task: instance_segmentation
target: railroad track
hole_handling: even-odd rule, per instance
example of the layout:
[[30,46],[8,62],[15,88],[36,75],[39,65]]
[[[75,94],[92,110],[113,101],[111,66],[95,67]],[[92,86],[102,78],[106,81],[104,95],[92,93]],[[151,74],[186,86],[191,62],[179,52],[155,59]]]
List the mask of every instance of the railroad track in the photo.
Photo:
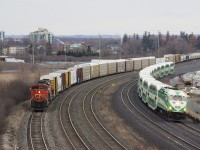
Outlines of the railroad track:
[[179,122],[181,123],[177,123],[175,124],[187,131],[191,134],[192,134],[197,137],[200,138],[200,130],[197,129],[187,124],[183,123]]
[[[94,116],[88,116],[88,114],[92,111],[86,108],[85,107],[85,103],[88,98],[89,95],[93,95],[91,93],[96,89],[102,86],[104,86],[115,80],[119,80],[117,79],[122,78],[129,75],[120,74],[112,76],[111,76],[110,77],[102,78],[92,81],[87,82],[70,92],[63,100],[60,106],[60,122],[64,132],[67,138],[70,142],[72,148],[75,149],[94,149],[94,144],[95,143],[91,144],[93,142],[89,141],[88,142],[88,137],[85,137],[80,128],[81,127],[76,125],[75,119],[79,115],[74,115],[74,104],[73,104],[75,99],[79,99],[79,100],[83,99],[82,106],[83,112],[86,120],[86,124],[90,125],[86,127],[92,126],[90,128],[89,134],[95,135],[95,138],[98,138],[98,141],[93,141],[96,142],[96,146],[100,144],[106,149],[115,149],[116,147],[119,149],[126,149],[120,142],[115,139],[117,138],[111,137],[113,136],[104,130],[106,129],[102,127],[99,122],[96,121]],[[93,121],[91,123],[91,117],[93,117]],[[99,83],[101,84],[97,84],[94,88],[95,83]],[[67,111],[65,107],[63,106],[68,106]],[[112,140],[108,143],[107,139]],[[110,143],[115,143],[115,145],[111,145]],[[98,125],[98,129],[96,129],[97,127]],[[130,75],[131,73],[128,74]],[[87,93],[86,95],[84,94]]]
[[103,83],[95,87],[88,92],[85,96],[83,102],[83,111],[90,125],[95,131],[102,140],[108,145],[110,149],[123,149],[127,150],[126,146],[121,143],[117,138],[113,136],[109,130],[107,129],[106,128],[101,121],[100,121],[95,113],[94,107],[93,109],[94,104],[93,99],[94,101],[94,95],[98,93],[100,90],[109,85],[110,85],[110,83],[121,78],[126,77],[124,76],[117,78],[109,81],[105,83]]
[[[129,102],[132,106],[132,108],[133,108],[146,119],[153,124],[158,128],[164,131],[169,135],[172,137],[174,137],[172,138],[174,139],[168,138],[172,142],[175,144],[176,144],[182,147],[182,148],[189,149],[200,149],[200,147],[196,145],[195,145],[191,142],[188,141],[172,132],[168,130],[162,126],[158,124],[158,123],[154,121],[149,117],[146,115],[141,111],[137,108],[131,100],[128,94],[130,91],[130,89],[136,84],[132,84],[131,88],[130,86],[127,93],[127,97],[129,101]],[[131,112],[132,113],[133,113],[131,109],[129,107],[129,109]],[[174,140],[175,137],[176,140]],[[167,137],[168,137],[167,135],[166,139]]]
[[[80,108],[86,113],[82,113],[87,121],[86,125],[89,125],[90,127],[91,132],[95,133],[96,137],[93,138],[98,138],[100,142],[96,142],[96,145],[104,145],[105,150],[106,149],[128,149],[119,140],[110,133],[108,129],[105,128],[96,115],[93,106],[95,105],[93,101],[94,99],[94,95],[103,87],[108,85],[112,81],[117,80],[120,76],[124,76],[124,74],[117,74],[119,75],[114,75],[109,77],[101,78],[82,83],[82,84],[76,87],[76,86],[70,89],[73,89],[68,91],[70,92],[65,96],[60,105],[59,110],[59,120],[62,127],[63,132],[70,145],[71,148],[68,149],[94,149],[95,145],[95,144],[90,141],[85,137],[83,133],[84,131],[80,129],[80,126],[77,126],[76,122],[75,122],[74,118],[79,116],[74,115],[74,112],[73,112],[75,108],[73,103],[75,99],[79,99],[82,103]],[[45,149],[45,144],[47,150],[47,146],[45,143],[45,141],[42,134],[42,139],[40,140],[40,144],[37,144],[37,141],[31,140],[34,142],[29,142],[29,148],[32,149],[37,149],[36,147],[43,143],[43,148],[42,147],[38,149],[43,149]],[[190,147],[186,144],[180,145],[179,142],[171,140],[174,143],[178,145],[182,148],[188,149],[186,148]],[[130,91],[131,85],[130,83],[125,89]],[[31,134],[31,127],[30,126],[27,132]],[[141,121],[142,123],[143,121],[146,125],[146,121],[144,121],[144,116]],[[38,130],[35,131],[39,132],[39,128],[40,128],[38,125]],[[132,110],[133,106],[129,108]],[[43,130],[41,124],[41,131]],[[170,138],[168,137],[166,138],[170,140]],[[139,117],[142,116],[141,113]],[[29,120],[34,120],[33,118]],[[27,138],[30,139],[31,136]],[[33,147],[34,144],[36,146],[35,147]],[[191,146],[190,148],[195,148]],[[180,68],[183,69],[184,67]],[[84,122],[83,125],[85,124]]]
[[47,144],[45,140],[43,132],[44,128],[43,121],[43,112],[32,112],[32,113],[29,119],[29,123],[27,135],[28,145],[29,149],[36,150],[48,150]]
[[[149,127],[153,129],[157,132],[159,132],[158,128],[159,129],[162,131],[165,131],[160,133],[167,137],[165,138],[169,140],[172,142],[177,145],[182,149],[182,148],[187,149],[200,149],[200,147],[197,146],[190,142],[189,142],[182,138],[178,136],[172,132],[166,129],[162,126],[156,122],[151,119],[151,118],[146,115],[136,107],[132,101],[135,99],[133,99],[131,100],[129,96],[130,89],[138,82],[134,81],[133,82],[128,84],[125,86],[124,87],[121,92],[121,99],[123,102],[125,106],[131,114],[138,118],[138,119]],[[123,94],[126,88],[127,92],[125,93],[126,97],[127,100],[125,101],[123,97],[124,97]],[[146,122],[144,119],[144,117],[147,120]]]
[[75,132],[74,127],[71,123],[70,119],[70,115],[68,115],[68,109],[64,109],[64,105],[70,106],[69,105],[70,99],[73,98],[76,93],[80,91],[87,86],[90,82],[83,84],[80,86],[79,86],[66,95],[64,99],[62,101],[59,108],[59,118],[62,129],[66,137],[70,143],[72,148],[74,149],[83,148],[88,149],[88,148],[85,143],[84,143],[79,135]]

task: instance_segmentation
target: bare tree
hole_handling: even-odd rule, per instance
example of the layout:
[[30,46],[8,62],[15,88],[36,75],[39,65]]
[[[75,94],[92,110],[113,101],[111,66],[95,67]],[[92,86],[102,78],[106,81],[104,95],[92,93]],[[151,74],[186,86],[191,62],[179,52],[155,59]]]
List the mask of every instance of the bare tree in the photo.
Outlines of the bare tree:
[[190,44],[187,43],[184,39],[180,38],[175,38],[172,40],[168,41],[165,47],[164,48],[165,53],[170,53],[174,54],[179,53],[177,54],[189,53],[193,51],[193,49]]

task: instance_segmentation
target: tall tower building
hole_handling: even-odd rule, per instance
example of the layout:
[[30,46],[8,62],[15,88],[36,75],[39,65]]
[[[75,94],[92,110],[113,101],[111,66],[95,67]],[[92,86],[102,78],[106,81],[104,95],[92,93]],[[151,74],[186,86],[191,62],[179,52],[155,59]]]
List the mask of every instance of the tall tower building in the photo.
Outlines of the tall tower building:
[[54,38],[53,34],[46,29],[44,28],[38,28],[38,31],[31,32],[30,35],[30,41],[35,44],[39,44],[40,42],[45,41],[47,43],[52,44],[53,42],[53,38]]
[[0,31],[0,40],[3,41],[4,41],[5,36],[5,32],[4,31]]

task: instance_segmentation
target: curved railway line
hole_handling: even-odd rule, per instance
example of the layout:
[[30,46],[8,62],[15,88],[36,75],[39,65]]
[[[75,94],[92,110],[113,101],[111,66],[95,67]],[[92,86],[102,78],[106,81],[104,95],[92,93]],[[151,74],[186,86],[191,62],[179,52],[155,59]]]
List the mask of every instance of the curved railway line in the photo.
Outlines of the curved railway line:
[[[122,90],[121,94],[121,98],[124,104],[130,112],[133,115],[137,117],[137,118],[148,126],[154,129],[159,133],[167,137],[165,138],[167,139],[181,147],[185,149],[200,149],[200,147],[198,146],[197,146],[191,142],[189,142],[183,138],[177,135],[177,134],[170,131],[161,125],[157,122],[155,122],[155,121],[140,110],[137,107],[132,101],[134,101],[134,99],[131,100],[130,95],[129,97],[130,89],[137,83],[135,82],[131,83],[130,85],[130,83],[125,86]],[[128,101],[124,101],[122,94],[124,92],[125,88],[127,88],[127,92],[125,93],[127,97]],[[160,129],[165,132],[164,134],[157,129]],[[144,117],[147,120],[146,122],[144,119]],[[137,113],[135,112],[136,110],[137,112]],[[132,110],[134,109],[135,111]]]
[[126,146],[124,145],[114,136],[109,131],[98,118],[94,111],[93,104],[94,95],[98,92],[103,88],[106,86],[110,85],[110,82],[120,79],[127,76],[125,75],[121,77],[119,77],[117,78],[101,84],[95,87],[88,92],[85,96],[83,102],[83,109],[85,116],[86,117],[88,121],[91,126],[106,144],[112,149],[123,149],[127,150]]
[[[109,77],[105,79],[99,79],[99,80],[104,82],[97,82],[101,83],[94,86],[93,86],[96,81],[90,82],[87,83],[74,90],[67,95],[63,100],[60,106],[60,111],[59,109],[60,115],[60,122],[62,126],[63,130],[66,134],[67,137],[71,144],[74,149],[78,149],[82,148],[89,149],[94,149],[94,145],[91,145],[88,141],[87,137],[83,137],[85,136],[81,133],[80,127],[78,127],[74,118],[76,118],[73,113],[74,107],[74,101],[82,97],[83,101],[82,102],[82,113],[83,111],[85,118],[85,122],[83,123],[88,123],[91,129],[89,129],[93,132],[91,133],[92,135],[96,134],[96,137],[99,143],[100,141],[104,148],[109,149],[126,149],[115,137],[114,138],[110,132],[104,127],[103,127],[101,122],[97,120],[95,115],[92,111],[90,105],[91,96],[93,95],[93,92],[96,92],[96,89],[100,88],[109,84],[115,80],[117,80],[121,78],[123,78],[128,75],[121,74],[119,75],[115,75],[115,77]],[[68,106],[68,114],[67,116],[63,116],[63,111],[67,110],[63,107],[63,103],[64,104]],[[73,134],[68,132],[67,134],[67,130],[69,131],[73,130],[74,132]],[[64,101],[68,99],[69,99],[66,104]],[[74,96],[69,97],[71,93]],[[82,92],[86,90],[88,92]],[[97,146],[99,145],[96,142]],[[80,95],[81,92],[81,97]],[[61,110],[64,109],[66,110]]]
[[[139,100],[136,100],[139,98],[135,98],[131,99],[130,97],[133,97],[133,94],[132,96],[128,96],[130,95],[130,89],[133,88],[132,92],[136,92],[138,90],[135,90],[136,86],[135,87],[136,82],[131,82],[133,83],[129,83],[125,86],[124,87],[121,92],[121,99],[126,107],[130,112],[130,113],[138,118],[139,118],[139,120],[143,122],[148,126],[150,127],[149,123],[151,123],[158,128],[162,129],[161,130],[166,132],[168,134],[164,134],[166,137],[167,138],[172,142],[183,148],[188,149],[200,149],[199,140],[198,141],[200,134],[199,129],[183,123],[175,123],[171,121],[169,123],[168,119],[165,123],[166,124],[165,126],[161,124],[158,122],[154,121],[154,119],[149,117],[148,115],[144,113],[144,107],[146,106],[142,106],[142,108],[138,108],[141,107],[138,105],[145,105],[143,104],[137,104],[139,103],[143,103]],[[125,93],[126,101],[124,101],[123,94],[123,93],[127,87],[127,92]],[[177,134],[179,126],[180,130],[184,135],[185,132],[185,137],[181,134]],[[190,137],[193,137],[192,140],[188,138],[187,139],[187,135],[190,135]],[[180,69],[176,71],[181,72],[182,69],[183,71],[183,68],[180,68]],[[147,119],[148,121],[149,122],[145,122],[143,118]],[[172,129],[173,128],[175,127],[175,129],[174,130],[170,130],[170,125]],[[188,67],[184,67],[185,70]],[[148,109],[147,106],[146,109]],[[136,110],[137,112],[137,113],[135,112]],[[158,129],[157,132],[159,132]],[[168,137],[172,136],[171,137],[171,138]],[[177,127],[177,131],[176,129]]]
[[43,120],[43,112],[35,112],[33,111],[30,117],[29,122],[28,135],[27,139],[29,140],[29,149],[36,150],[40,149],[41,150],[48,150],[48,149],[44,136],[43,131],[44,133]]
[[[136,92],[135,87],[136,82],[137,84],[137,78],[133,78],[134,72],[130,72],[128,73],[118,74],[89,81],[73,87],[61,98],[57,103],[59,103],[58,112],[58,118],[61,129],[65,136],[61,136],[57,138],[65,137],[66,140],[69,145],[67,149],[117,149],[130,149],[130,147],[123,142],[117,135],[112,133],[104,124],[99,118],[94,106],[97,104],[94,101],[96,94],[101,91],[101,89],[109,85],[113,82],[119,82],[119,80],[128,80],[124,86],[120,88],[120,99],[124,106],[120,107],[126,107],[126,111],[127,111],[142,124],[156,132],[161,137],[174,144],[176,149],[200,149],[200,143],[198,139],[192,141],[189,138],[200,138],[200,129],[199,124],[195,125],[191,125],[192,120],[184,122],[170,122],[157,115],[156,119],[150,117],[156,115],[156,114],[145,106],[138,98],[133,92]],[[34,111],[30,118],[27,136],[28,140],[28,145],[30,149],[48,149],[49,144],[45,139],[43,132],[43,113],[35,113]],[[196,66],[192,65],[187,67],[183,64],[177,64],[176,75],[183,73],[187,70],[191,71],[196,69]],[[179,128],[191,136],[188,138],[184,138],[182,134],[175,133]],[[144,112],[143,108],[146,108],[148,112]],[[163,125],[157,121],[162,120]],[[197,64],[200,64],[199,60]]]

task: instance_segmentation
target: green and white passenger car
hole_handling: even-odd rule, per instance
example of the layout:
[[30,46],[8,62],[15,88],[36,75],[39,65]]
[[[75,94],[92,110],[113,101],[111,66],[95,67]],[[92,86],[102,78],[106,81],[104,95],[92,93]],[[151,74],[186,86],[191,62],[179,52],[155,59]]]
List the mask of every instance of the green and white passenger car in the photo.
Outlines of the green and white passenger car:
[[151,109],[159,112],[164,115],[165,115],[170,118],[176,118],[174,119],[184,118],[186,114],[187,102],[187,96],[183,91],[179,90],[176,89],[157,80],[156,81],[156,77],[162,78],[163,77],[172,74],[174,71],[174,63],[172,62],[166,62],[168,63],[163,63],[154,65],[147,67],[140,71],[139,76],[138,87],[137,91],[139,96],[143,102],[148,104],[148,105]]

